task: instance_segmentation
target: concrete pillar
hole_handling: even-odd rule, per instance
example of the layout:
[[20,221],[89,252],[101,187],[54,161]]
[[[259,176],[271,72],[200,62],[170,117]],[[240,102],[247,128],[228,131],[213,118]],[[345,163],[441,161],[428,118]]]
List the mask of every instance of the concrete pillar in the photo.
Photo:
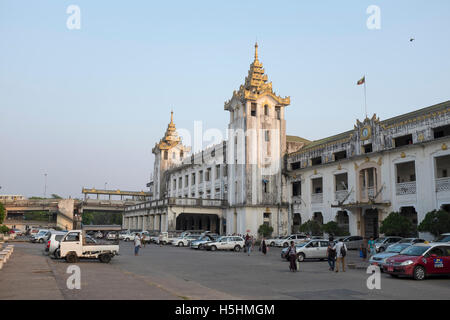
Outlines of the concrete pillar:
[[219,228],[219,234],[222,235],[224,230],[223,229],[223,217],[220,217],[219,220],[219,225],[220,223]]

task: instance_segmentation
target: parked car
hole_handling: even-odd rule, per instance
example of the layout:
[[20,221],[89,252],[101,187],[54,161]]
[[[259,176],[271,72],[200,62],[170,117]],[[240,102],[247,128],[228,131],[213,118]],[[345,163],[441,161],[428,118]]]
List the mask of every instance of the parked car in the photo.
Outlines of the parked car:
[[280,240],[286,237],[284,236],[280,236],[278,237],[267,239],[266,238],[266,242],[269,246],[273,246],[271,247],[275,246],[275,242]]
[[197,239],[190,242],[190,248],[193,249],[201,249],[199,250],[205,249],[205,245],[210,242],[213,242],[217,240],[217,238],[210,235],[211,234],[206,234]]
[[437,238],[435,242],[442,243],[450,243],[450,233],[445,233],[441,235]]
[[101,231],[97,231],[94,236],[96,237],[94,238],[101,239],[105,236],[104,235]]
[[12,229],[12,230],[16,235],[17,236],[22,236],[24,234],[22,230],[18,229]]
[[356,250],[360,248],[364,241],[363,237],[359,236],[348,236],[343,239],[343,241],[346,246],[348,250]]
[[[297,255],[299,261],[303,261],[306,259],[318,259],[322,260],[327,259],[327,249],[329,242],[328,240],[322,239],[319,240],[315,239],[297,245],[295,246]],[[290,248],[284,248],[281,253],[282,259],[288,259],[287,253]]]
[[45,251],[51,256],[58,258],[56,254],[61,240],[67,233],[67,231],[52,231],[49,238],[47,241],[46,247]]
[[213,242],[209,242],[205,244],[205,249],[208,250],[214,251],[219,250],[233,250],[237,252],[244,248],[245,244],[245,240],[241,237],[235,236],[224,236],[217,239],[217,240]]
[[129,232],[131,233],[124,234],[123,237],[122,237],[125,242],[132,241],[134,241],[136,234],[136,232]]
[[404,238],[402,239],[396,243],[390,246],[392,246],[396,244],[404,244],[406,243],[412,245],[419,243],[425,243],[426,241],[426,240],[419,238]]
[[87,236],[83,230],[72,230],[67,233],[60,242],[59,251],[60,258],[65,258],[68,263],[76,263],[80,258],[95,259],[99,259],[103,263],[109,263],[112,257],[119,254],[119,244],[98,244]]
[[106,239],[109,240],[117,240],[119,237],[117,232],[108,232],[106,236]]
[[400,237],[392,236],[393,237],[378,238],[375,242],[375,248],[377,252],[382,252],[386,250],[388,246],[393,245],[391,244],[397,243],[404,238]]
[[400,254],[387,259],[382,270],[394,277],[403,276],[412,277],[416,280],[422,280],[429,276],[438,275],[450,275],[450,244],[446,243],[433,243],[429,244],[418,244],[411,246],[400,252]]
[[306,235],[298,234],[292,234],[292,235],[285,237],[276,241],[273,242],[275,242],[275,246],[280,247],[287,247],[289,246],[291,241],[294,241],[295,244],[308,240],[307,236]]
[[379,267],[383,272],[383,267],[386,262],[387,259],[389,258],[400,254],[400,252],[414,244],[404,242],[406,243],[397,243],[390,246],[383,252],[373,255],[369,260],[370,265],[375,265]]
[[183,247],[184,246],[189,246],[192,240],[193,241],[198,239],[201,237],[198,235],[189,235],[181,238],[175,238],[171,240],[171,244],[175,246]]
[[30,240],[31,242],[35,243],[37,242],[42,243],[46,242],[49,235],[50,235],[50,231],[46,229],[40,229],[39,232],[32,236]]

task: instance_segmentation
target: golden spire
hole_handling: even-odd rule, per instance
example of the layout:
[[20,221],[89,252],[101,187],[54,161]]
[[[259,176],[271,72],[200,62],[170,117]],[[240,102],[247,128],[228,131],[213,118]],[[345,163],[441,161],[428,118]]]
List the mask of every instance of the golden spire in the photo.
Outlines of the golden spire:
[[259,60],[258,59],[258,44],[256,41],[255,46],[255,61]]
[[173,109],[171,112],[171,122],[169,123],[173,124]]

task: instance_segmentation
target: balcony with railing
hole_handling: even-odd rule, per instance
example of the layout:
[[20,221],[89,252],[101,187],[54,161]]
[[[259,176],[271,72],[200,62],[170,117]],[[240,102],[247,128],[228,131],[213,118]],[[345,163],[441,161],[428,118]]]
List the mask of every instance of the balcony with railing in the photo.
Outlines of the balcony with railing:
[[416,194],[416,183],[415,181],[411,181],[409,182],[397,183],[396,186],[396,194],[397,196],[410,195]]
[[441,178],[437,178],[435,181],[436,187],[436,192],[438,193],[445,192],[449,192],[450,190],[450,177],[445,177]]
[[335,191],[335,200],[339,202],[345,201],[343,200],[347,197],[348,193],[348,190],[338,190],[340,191]]
[[319,204],[323,203],[323,193],[315,193],[311,195],[311,203],[314,204]]

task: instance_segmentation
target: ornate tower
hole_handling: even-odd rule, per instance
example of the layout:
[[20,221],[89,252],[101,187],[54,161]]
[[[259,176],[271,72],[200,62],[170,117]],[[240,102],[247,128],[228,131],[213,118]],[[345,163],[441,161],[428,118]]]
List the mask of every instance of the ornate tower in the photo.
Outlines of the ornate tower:
[[169,169],[174,166],[180,165],[185,157],[187,156],[190,151],[190,147],[183,146],[181,139],[178,135],[173,119],[173,110],[171,113],[171,120],[169,124],[164,137],[155,146],[152,150],[152,152],[155,156],[154,167],[154,199],[163,199],[166,195],[168,179],[166,172]]
[[[273,225],[275,232],[282,218],[274,218],[274,211],[279,216],[280,205],[287,203],[286,192],[286,181],[282,174],[286,149],[286,124],[284,116],[286,107],[290,104],[290,97],[277,97],[258,57],[258,44],[255,44],[255,55],[244,84],[240,86],[239,91],[234,91],[231,99],[225,103],[224,109],[230,112],[229,133],[227,152],[227,162],[229,166],[229,184],[228,200],[231,206],[235,206],[234,215],[238,220],[235,232],[246,232],[242,226],[249,226],[249,220],[256,224],[268,223]],[[258,225],[254,225],[249,229],[253,231]],[[247,208],[242,211],[247,206],[251,206],[254,210]],[[254,214],[258,217],[250,217]]]

